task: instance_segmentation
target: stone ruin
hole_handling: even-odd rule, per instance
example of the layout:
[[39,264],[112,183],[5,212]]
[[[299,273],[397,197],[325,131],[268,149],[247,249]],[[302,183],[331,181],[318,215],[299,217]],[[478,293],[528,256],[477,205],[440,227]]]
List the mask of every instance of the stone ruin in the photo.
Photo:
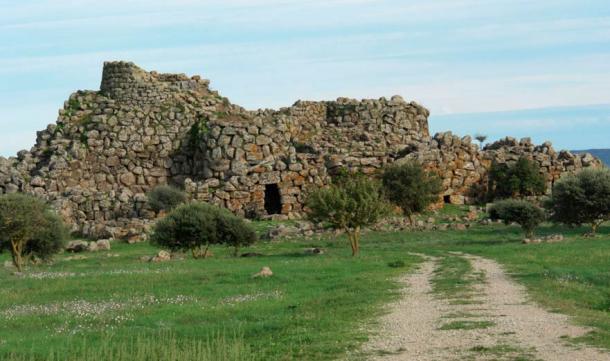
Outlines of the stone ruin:
[[147,206],[146,193],[157,185],[172,184],[184,189],[190,198],[217,204],[247,217],[274,215],[296,219],[303,215],[303,205],[308,188],[328,185],[332,174],[341,169],[372,174],[388,163],[416,159],[442,176],[444,190],[440,202],[460,204],[473,203],[486,187],[486,174],[492,162],[509,163],[523,157],[535,160],[540,166],[549,186],[562,175],[587,167],[600,167],[602,162],[588,154],[578,155],[566,151],[556,152],[549,142],[535,147],[529,139],[518,140],[507,138],[480,149],[470,138],[443,133],[430,136],[428,126],[429,110],[414,102],[407,103],[400,97],[360,100],[340,98],[335,101],[297,101],[293,106],[276,110],[247,111],[210,89],[209,81],[196,76],[147,72],[129,62],[105,62],[100,91],[79,91],[71,95],[60,111],[57,122],[38,132],[35,147],[7,159],[0,157],[0,193],[28,192],[48,200],[75,231],[87,236],[124,238],[139,237],[157,215]]

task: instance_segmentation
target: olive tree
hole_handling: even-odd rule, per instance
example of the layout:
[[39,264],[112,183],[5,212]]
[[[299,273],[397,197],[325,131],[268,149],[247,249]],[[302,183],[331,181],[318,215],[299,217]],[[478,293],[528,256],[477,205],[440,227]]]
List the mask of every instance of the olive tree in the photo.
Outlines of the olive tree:
[[442,189],[442,182],[439,176],[434,173],[428,172],[417,162],[412,161],[402,164],[394,164],[386,167],[381,175],[384,192],[388,199],[402,209],[404,214],[408,216],[412,224],[413,221],[413,214],[424,211],[428,206],[439,199],[439,195]]
[[379,182],[360,175],[355,175],[350,178],[344,179],[341,183],[318,189],[309,194],[306,204],[310,221],[328,223],[332,228],[343,230],[347,233],[352,252],[352,256],[356,256],[359,252],[360,244],[361,228],[372,225],[388,214],[390,209],[382,195]]
[[227,210],[205,203],[189,203],[180,206],[170,212],[167,216],[156,223],[151,236],[151,243],[173,250],[191,251],[193,258],[206,258],[210,245],[219,244],[224,244],[235,247],[237,253],[240,246],[250,245],[256,241],[256,234],[251,225],[247,224],[244,220],[232,214]]
[[544,210],[533,204],[527,201],[521,200],[503,200],[493,204],[489,213],[491,219],[501,220],[506,224],[516,223],[520,225],[524,232],[526,238],[533,238],[535,229],[545,220],[545,215]]
[[42,200],[31,195],[19,193],[0,196],[0,250],[9,250],[14,265],[19,272],[23,270],[25,256],[31,255],[43,258],[47,258],[61,250],[64,237],[63,221],[52,212]]
[[595,234],[602,223],[610,219],[610,170],[604,168],[602,169],[586,169],[575,175],[571,175],[563,178],[556,182],[553,188],[551,198],[545,203],[551,214],[551,221],[572,225],[591,224],[591,233]]

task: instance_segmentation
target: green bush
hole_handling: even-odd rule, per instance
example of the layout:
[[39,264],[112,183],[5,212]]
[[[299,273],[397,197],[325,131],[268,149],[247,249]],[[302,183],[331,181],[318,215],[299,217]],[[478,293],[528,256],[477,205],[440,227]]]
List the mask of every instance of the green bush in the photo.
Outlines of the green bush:
[[488,180],[488,197],[490,200],[512,198],[522,198],[522,197],[543,195],[546,191],[546,183],[537,163],[526,158],[520,158],[517,162],[511,165],[501,164],[494,162],[490,168]]
[[44,215],[44,223],[34,238],[27,243],[24,254],[29,256],[38,258],[44,260],[48,260],[51,256],[60,252],[64,249],[66,236],[68,232],[61,218],[56,214],[50,211],[46,211]]
[[223,243],[234,248],[234,255],[237,256],[241,247],[249,246],[255,243],[257,239],[257,235],[253,227],[243,219],[233,214],[226,209],[222,209],[217,220],[217,231],[222,242]]
[[209,246],[215,244],[224,244],[234,247],[238,253],[239,247],[253,244],[256,240],[256,234],[252,227],[242,219],[232,214],[228,210],[204,203],[189,203],[178,207],[172,211],[164,218],[157,222],[151,236],[151,243],[174,251],[176,250],[191,251],[194,258],[205,257],[208,253]]
[[523,200],[504,200],[496,203],[492,206],[489,213],[491,219],[501,220],[506,224],[516,223],[521,226],[527,238],[533,238],[535,229],[545,220],[545,215],[544,210],[531,203]]
[[599,226],[605,221],[610,220],[610,170],[605,169],[586,169],[575,175],[568,176],[561,179],[555,183],[550,199],[546,202],[546,206],[549,210],[551,214],[551,220],[558,223],[562,223],[570,225],[590,224],[592,229],[592,234],[596,233]]
[[184,192],[174,187],[165,185],[155,187],[148,195],[148,203],[151,208],[156,212],[165,211],[170,211],[186,201],[186,196]]
[[8,250],[11,254],[13,263],[18,270],[22,271],[24,263],[24,257],[28,254],[43,258],[48,258],[53,254],[60,251],[63,238],[62,221],[50,211],[42,200],[31,195],[17,193],[0,196],[0,250]]
[[341,229],[346,232],[350,241],[353,257],[359,253],[360,228],[374,224],[389,213],[389,208],[381,193],[381,188],[379,182],[369,179],[364,176],[355,175],[351,178],[342,180],[341,184],[333,184],[328,187],[315,190],[308,197],[306,204],[310,221],[327,223],[335,229]]
[[382,175],[382,182],[384,191],[389,200],[400,207],[412,222],[413,214],[424,211],[428,206],[439,199],[439,195],[442,190],[442,183],[440,178],[436,174],[425,171],[423,167],[418,163],[414,162],[410,162],[402,164],[395,164],[385,168]]

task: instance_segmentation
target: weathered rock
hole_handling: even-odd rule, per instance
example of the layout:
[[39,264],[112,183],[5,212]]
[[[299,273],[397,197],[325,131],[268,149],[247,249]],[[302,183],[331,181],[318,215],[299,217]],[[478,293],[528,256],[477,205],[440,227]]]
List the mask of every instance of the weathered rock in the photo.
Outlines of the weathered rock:
[[96,243],[98,250],[102,250],[106,251],[107,250],[111,250],[111,244],[109,239],[101,239],[103,240],[98,240]]
[[265,266],[263,267],[262,267],[261,271],[260,271],[252,276],[254,278],[265,278],[273,276],[273,272],[272,271],[269,267]]
[[79,240],[69,241],[65,248],[66,252],[78,253],[82,252],[90,250],[89,249],[89,243],[85,241],[81,240]]
[[150,262],[156,263],[159,262],[163,262],[170,261],[171,259],[171,255],[169,252],[165,251],[162,250],[157,253],[158,254],[150,258]]

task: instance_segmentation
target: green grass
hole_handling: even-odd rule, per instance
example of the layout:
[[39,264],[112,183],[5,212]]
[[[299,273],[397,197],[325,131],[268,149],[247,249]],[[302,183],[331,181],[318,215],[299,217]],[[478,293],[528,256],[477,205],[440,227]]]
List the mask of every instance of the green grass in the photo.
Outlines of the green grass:
[[[600,238],[586,239],[580,236],[586,229],[544,227],[540,234],[563,233],[567,237],[565,243],[522,245],[520,228],[498,226],[472,227],[467,231],[381,233],[369,232],[362,237],[362,256],[352,259],[345,237],[316,241],[264,242],[243,251],[262,253],[264,257],[232,258],[228,249],[214,248],[214,258],[204,260],[186,259],[157,264],[139,262],[139,256],[156,254],[156,249],[146,244],[115,244],[112,251],[89,254],[82,260],[66,260],[67,255],[59,256],[54,264],[32,267],[22,279],[0,268],[0,358],[14,360],[33,355],[44,361],[53,353],[63,360],[83,350],[100,350],[99,360],[121,359],[112,353],[122,349],[143,349],[151,355],[163,348],[173,349],[185,360],[200,351],[215,354],[244,350],[256,360],[328,360],[355,354],[373,328],[375,320],[383,311],[383,305],[399,296],[397,276],[410,271],[421,259],[408,253],[413,252],[439,257],[441,268],[435,276],[434,290],[456,299],[467,299],[479,276],[471,274],[470,265],[449,252],[457,251],[492,258],[503,264],[516,280],[525,285],[534,299],[549,309],[572,315],[578,323],[593,327],[595,332],[577,341],[585,342],[610,349],[610,227],[602,227]],[[263,266],[270,266],[275,275],[267,279],[250,278]],[[327,252],[321,256],[305,256],[302,251],[305,247],[322,247]],[[273,223],[256,223],[260,232],[267,230]],[[172,335],[159,338],[159,331]],[[115,340],[108,347],[108,334]],[[0,265],[9,255],[1,254]]]
[[[69,354],[82,343],[93,349],[102,347],[105,334],[109,332],[121,339],[134,337],[155,340],[158,330],[172,332],[180,347],[189,348],[193,343],[224,331],[240,330],[244,344],[256,351],[256,360],[329,360],[356,348],[368,336],[362,326],[380,314],[383,304],[398,296],[395,277],[409,268],[391,268],[386,263],[398,257],[390,251],[370,252],[355,260],[343,241],[263,244],[248,250],[263,253],[266,257],[232,258],[228,249],[215,248],[213,259],[173,261],[159,264],[143,263],[138,260],[139,256],[153,254],[157,250],[145,244],[127,245],[118,243],[110,253],[85,254],[89,258],[82,260],[65,260],[67,255],[59,257],[54,265],[30,268],[26,278],[17,278],[4,271],[0,272],[0,312],[0,358],[9,351],[25,354],[48,355],[51,351],[61,355]],[[270,266],[275,275],[267,279],[251,279],[252,275],[264,266]],[[327,252],[321,256],[305,256],[302,249],[310,246],[324,247]],[[418,258],[405,255],[402,260],[412,266]]]
[[454,321],[443,325],[438,329],[443,330],[466,330],[481,329],[485,329],[493,326],[495,324],[490,321]]
[[153,360],[176,361],[252,361],[258,359],[258,353],[243,342],[243,338],[239,335],[228,336],[224,334],[218,334],[204,340],[194,340],[185,342],[176,338],[171,332],[160,332],[153,336],[140,336],[124,338],[114,337],[108,334],[103,335],[95,347],[83,342],[79,342],[73,345],[67,343],[68,347],[72,346],[70,353],[50,351],[47,355],[25,355],[17,353],[9,354],[4,357],[3,361],[36,361],[41,359],[56,361],[93,361],[102,360],[125,361],[149,361]]
[[[473,347],[469,350],[473,355],[494,356],[494,360],[526,361],[539,361],[535,357],[531,351],[524,350],[518,347],[512,345],[504,344],[499,344],[492,346],[477,346]],[[476,357],[473,357],[472,360],[476,360]],[[472,358],[468,358],[469,361]]]
[[452,302],[467,303],[476,292],[474,288],[475,285],[484,281],[484,276],[481,274],[475,274],[469,261],[459,256],[448,254],[443,256],[438,262],[432,282],[434,292],[444,299],[448,299]]

